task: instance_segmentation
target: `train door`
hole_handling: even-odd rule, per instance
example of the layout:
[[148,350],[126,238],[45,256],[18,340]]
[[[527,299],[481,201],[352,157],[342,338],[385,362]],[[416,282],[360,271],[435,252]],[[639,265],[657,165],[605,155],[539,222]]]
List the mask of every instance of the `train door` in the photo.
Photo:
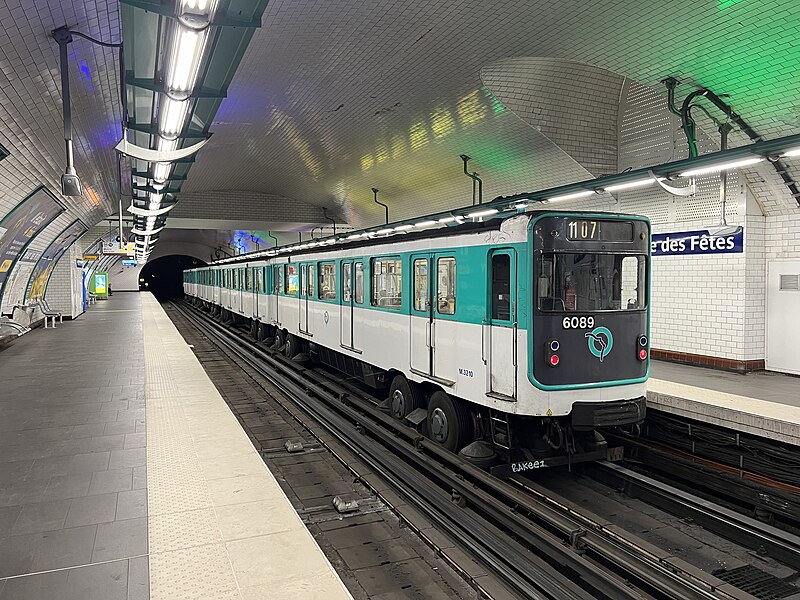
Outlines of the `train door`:
[[517,379],[517,267],[516,252],[511,248],[491,251],[489,258],[489,299],[488,314],[484,322],[484,338],[482,346],[487,367],[487,393],[497,395],[511,399],[516,398]]
[[280,326],[279,313],[279,296],[283,286],[283,264],[273,265],[273,281],[271,317],[274,325]]
[[460,326],[456,318],[456,258],[452,256],[435,254],[432,258],[431,266],[433,271],[432,295],[430,299],[432,320],[430,337],[433,348],[432,359],[432,376],[447,381],[456,381],[457,377],[458,345],[458,337]]
[[353,260],[346,260],[341,263],[341,272],[342,292],[340,306],[340,342],[342,347],[349,349],[353,349],[353,314],[354,310],[353,285]]
[[353,285],[352,289],[353,301],[352,324],[352,349],[359,351],[362,349],[363,339],[364,315],[364,311],[359,309],[363,309],[364,297],[364,261],[356,259],[353,264]]
[[310,265],[302,264],[300,267],[300,281],[299,300],[300,304],[299,311],[299,331],[305,333],[309,333],[308,326],[309,292],[309,271]]
[[412,255],[411,260],[412,286],[412,298],[409,329],[410,333],[410,365],[412,370],[427,375],[431,374],[432,354],[433,350],[430,339],[432,316],[431,289],[432,283],[429,276],[430,257],[426,255]]

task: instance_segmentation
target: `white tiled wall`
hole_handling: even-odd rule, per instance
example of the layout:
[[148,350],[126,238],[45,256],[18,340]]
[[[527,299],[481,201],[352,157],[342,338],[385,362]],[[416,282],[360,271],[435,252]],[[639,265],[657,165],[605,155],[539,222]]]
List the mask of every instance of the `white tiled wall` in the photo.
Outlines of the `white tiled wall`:
[[53,310],[61,311],[63,315],[75,318],[83,313],[83,294],[82,269],[77,266],[76,260],[81,258],[81,252],[78,244],[73,244],[68,252],[65,252],[55,267],[47,285],[46,300]]

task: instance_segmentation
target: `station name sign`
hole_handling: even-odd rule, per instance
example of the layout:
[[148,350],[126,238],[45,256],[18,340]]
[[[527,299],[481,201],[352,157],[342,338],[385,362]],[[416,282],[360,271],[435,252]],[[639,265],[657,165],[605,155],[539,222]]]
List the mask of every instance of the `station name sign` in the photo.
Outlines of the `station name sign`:
[[726,235],[712,235],[711,231],[705,230],[652,234],[651,239],[651,250],[653,256],[664,256],[677,255],[702,254],[742,253],[744,245],[743,229],[739,228],[736,232]]

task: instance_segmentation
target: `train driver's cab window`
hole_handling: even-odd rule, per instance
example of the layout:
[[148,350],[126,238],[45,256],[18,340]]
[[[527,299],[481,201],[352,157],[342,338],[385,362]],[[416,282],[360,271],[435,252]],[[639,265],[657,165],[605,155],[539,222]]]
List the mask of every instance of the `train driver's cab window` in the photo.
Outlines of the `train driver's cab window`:
[[283,265],[273,265],[273,288],[275,293],[277,294],[282,291],[283,287]]
[[491,265],[492,271],[491,278],[491,301],[492,319],[499,321],[511,321],[511,258],[509,254],[493,254]]
[[336,300],[336,265],[333,263],[323,263],[319,265],[319,298],[325,300]]
[[456,262],[455,258],[439,258],[437,262],[437,312],[440,314],[446,314],[451,315],[455,314],[456,302]]
[[297,265],[286,265],[285,293],[288,295],[296,295],[299,288],[299,278]]
[[398,259],[372,259],[372,280],[371,301],[372,305],[386,308],[399,310],[402,305],[402,262]]
[[638,310],[646,308],[646,260],[644,255],[586,254],[560,254],[543,254],[538,262],[537,291],[539,309],[546,312],[572,312]]
[[363,303],[364,285],[364,273],[363,262],[356,262],[355,265],[355,283],[354,296],[355,302],[359,304]]

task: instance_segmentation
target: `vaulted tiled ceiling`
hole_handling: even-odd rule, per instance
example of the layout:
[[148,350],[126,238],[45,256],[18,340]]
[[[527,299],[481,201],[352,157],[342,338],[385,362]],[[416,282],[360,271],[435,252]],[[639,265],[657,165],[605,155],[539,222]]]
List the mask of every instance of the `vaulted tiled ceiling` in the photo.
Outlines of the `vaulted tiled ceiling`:
[[[660,89],[659,81],[670,74],[729,95],[728,101],[765,137],[800,132],[800,83],[790,66],[800,58],[800,10],[793,3],[771,0],[675,0],[671,2],[569,1],[444,1],[294,2],[271,0],[210,129],[214,136],[199,154],[182,191],[220,202],[243,190],[254,207],[274,196],[330,208],[355,226],[381,220],[382,210],[371,203],[373,186],[398,218],[470,202],[471,182],[463,176],[459,154],[466,153],[485,182],[486,197],[539,188],[593,176],[606,169],[614,149],[588,153],[581,136],[588,129],[570,113],[535,96],[514,106],[513,82],[543,90],[581,88],[585,99],[606,103],[623,76]],[[13,155],[0,163],[0,215],[5,213],[39,181],[55,192],[63,163],[57,48],[47,32],[64,23],[103,39],[119,39],[119,10],[117,0],[49,2],[42,0],[8,0],[0,5],[0,66],[0,141]],[[116,206],[116,165],[112,148],[120,136],[115,54],[79,40],[71,45],[77,167],[84,184],[97,191],[99,206],[87,197],[66,200],[74,213],[93,223]],[[557,81],[562,69],[519,72],[520,57],[552,65],[554,60],[584,63],[580,81]]]

